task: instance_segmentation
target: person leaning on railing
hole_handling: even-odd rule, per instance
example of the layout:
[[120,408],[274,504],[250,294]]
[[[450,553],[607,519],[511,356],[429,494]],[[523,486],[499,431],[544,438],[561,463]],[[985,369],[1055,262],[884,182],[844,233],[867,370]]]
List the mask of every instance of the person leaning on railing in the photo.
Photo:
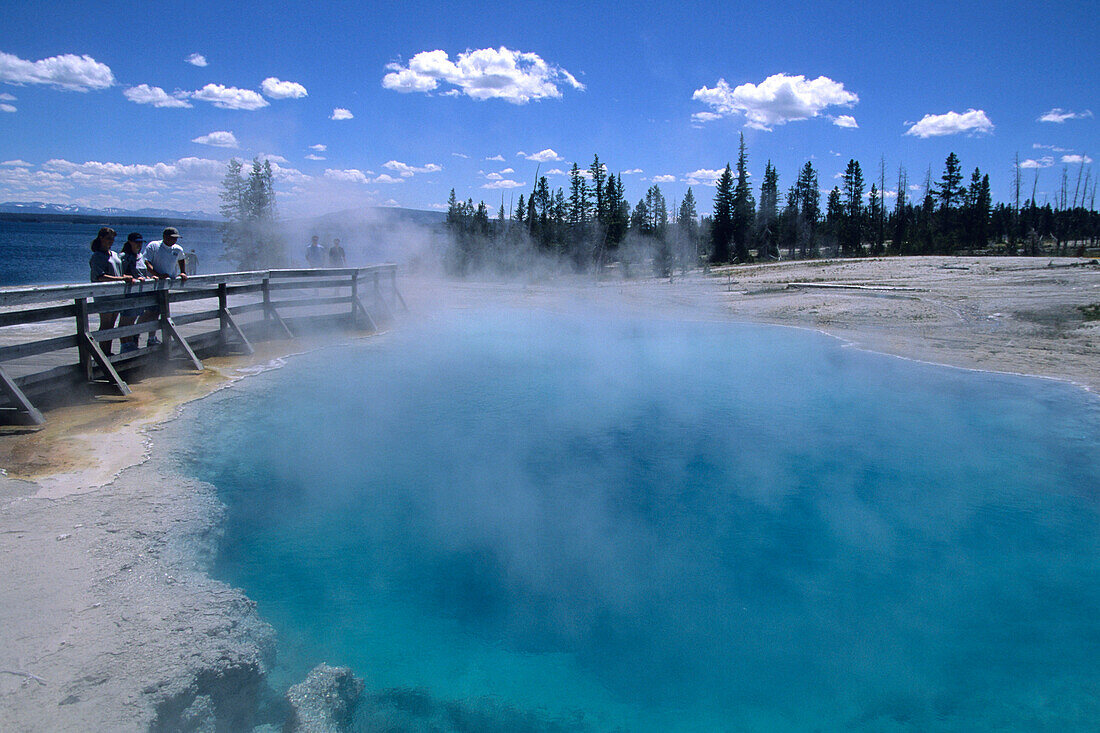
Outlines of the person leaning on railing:
[[161,279],[174,278],[178,276],[181,281],[186,281],[188,276],[186,270],[186,254],[178,242],[180,238],[178,230],[172,226],[163,230],[162,240],[148,243],[143,250],[142,254],[152,275]]
[[[134,232],[129,234],[123,246],[123,252],[121,260],[123,274],[132,277],[134,282],[140,282],[154,277],[149,274],[142,252],[145,241],[140,233]],[[158,316],[159,312],[156,306],[132,308],[122,311],[118,325],[123,326],[155,320]],[[121,354],[138,349],[139,336],[135,335],[121,339]],[[147,346],[156,346],[159,342],[154,332],[149,332]]]
[[[131,283],[134,279],[129,275],[124,275],[122,271],[122,264],[118,254],[111,249],[116,236],[116,231],[108,227],[102,227],[95,238],[91,243],[92,254],[89,261],[91,282],[122,282]],[[114,327],[118,311],[100,312],[100,330],[106,330]],[[102,348],[105,354],[111,354],[111,340],[106,340]],[[118,298],[100,298],[96,299],[101,303],[114,301]]]

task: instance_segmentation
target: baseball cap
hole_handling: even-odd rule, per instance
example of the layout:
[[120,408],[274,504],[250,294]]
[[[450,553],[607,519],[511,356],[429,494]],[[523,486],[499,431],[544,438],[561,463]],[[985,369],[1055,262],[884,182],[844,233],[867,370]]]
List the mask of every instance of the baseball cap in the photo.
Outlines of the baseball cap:
[[179,238],[179,231],[174,227],[168,227],[163,230],[162,237],[174,236]]
[[127,237],[127,241],[133,241],[141,243],[144,243],[145,240],[141,234],[137,232],[131,232]]

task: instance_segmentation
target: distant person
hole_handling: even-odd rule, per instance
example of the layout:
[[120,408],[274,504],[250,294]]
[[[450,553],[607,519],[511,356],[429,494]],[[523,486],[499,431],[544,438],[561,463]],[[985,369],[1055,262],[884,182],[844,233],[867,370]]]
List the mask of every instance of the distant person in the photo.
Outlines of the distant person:
[[[141,233],[134,232],[129,234],[123,246],[123,251],[121,259],[123,275],[130,275],[135,283],[154,278],[149,272],[142,253],[145,243]],[[125,326],[135,323],[144,323],[157,319],[159,311],[156,305],[144,308],[140,307],[122,311],[119,320],[119,326]],[[121,354],[138,349],[139,335],[122,338]],[[150,332],[146,346],[154,346],[160,343],[155,333]]]
[[[129,283],[134,280],[131,276],[123,274],[121,261],[117,253],[111,249],[116,237],[116,231],[108,227],[102,227],[91,244],[92,253],[89,261],[91,282],[124,282]],[[118,312],[100,312],[100,319],[99,330],[105,330],[114,327]],[[108,355],[112,354],[111,339],[101,343],[104,353]],[[104,300],[110,301],[112,298],[100,299],[101,304]]]
[[311,243],[306,249],[306,260],[310,268],[319,268],[324,267],[325,257],[325,250],[319,243],[319,237],[315,235],[311,237]]
[[333,240],[333,245],[328,254],[330,265],[332,267],[343,268],[346,264],[346,255],[345,250],[342,248],[339,237]]
[[186,254],[178,242],[180,238],[178,230],[173,227],[167,227],[162,234],[162,240],[148,243],[142,253],[148,269],[151,275],[160,279],[177,278],[185,282],[188,276],[186,270]]

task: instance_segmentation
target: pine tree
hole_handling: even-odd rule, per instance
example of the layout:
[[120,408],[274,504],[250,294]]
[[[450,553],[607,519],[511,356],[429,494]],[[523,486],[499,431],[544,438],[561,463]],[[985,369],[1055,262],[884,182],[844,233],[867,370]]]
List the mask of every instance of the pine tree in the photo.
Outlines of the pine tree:
[[729,163],[717,182],[711,233],[711,262],[719,264],[730,261],[730,244],[733,237],[733,217],[734,195],[732,175]]
[[877,223],[881,221],[882,217],[882,201],[879,194],[879,190],[876,183],[872,183],[868,198],[867,225],[872,230],[870,238],[872,241],[871,254],[876,255],[881,254],[881,245],[878,240],[879,236],[880,228]]
[[629,222],[629,205],[625,198],[621,177],[612,175],[608,178],[606,190],[608,214],[608,221],[606,239],[609,247],[617,247],[625,236]]
[[732,228],[735,260],[739,262],[747,262],[750,258],[748,244],[754,220],[754,203],[748,178],[746,150],[743,133],[740,136],[737,170],[738,180],[733,192],[732,211]]
[[897,196],[895,203],[893,218],[893,247],[896,252],[903,254],[908,252],[909,211],[907,201],[907,176],[905,168],[899,167],[897,190]]
[[587,184],[576,163],[574,163],[570,172],[570,188],[568,220],[574,236],[579,239],[584,236],[584,229],[588,222],[588,209],[589,205]]
[[646,206],[649,217],[649,229],[652,234],[656,236],[663,236],[668,220],[667,204],[659,186],[655,184],[648,189],[646,195]]
[[826,225],[829,235],[834,240],[834,256],[839,255],[845,219],[845,210],[839,188],[835,185],[827,197],[826,216]]
[[651,233],[650,228],[650,216],[645,199],[640,199],[631,214],[630,221],[630,227],[632,231],[638,234],[647,236]]
[[605,166],[599,162],[598,153],[594,158],[589,170],[591,179],[591,191],[594,198],[594,220],[604,227],[608,225],[609,210],[606,192],[606,177]]
[[956,154],[951,152],[945,162],[945,169],[939,185],[935,191],[935,195],[939,202],[940,211],[949,211],[953,209],[960,203],[965,190],[961,185],[962,177],[960,162]]
[[963,176],[958,156],[952,151],[945,161],[945,169],[939,184],[935,189],[934,195],[939,204],[937,213],[938,219],[938,231],[941,251],[948,253],[954,252],[959,239],[958,208],[963,202],[965,189],[961,184]]
[[778,220],[779,216],[778,205],[778,173],[769,159],[766,164],[763,182],[761,188],[760,204],[757,212],[756,233],[759,256],[769,259],[778,257]]
[[864,180],[859,163],[852,158],[848,164],[844,177],[844,218],[841,229],[841,245],[846,253],[856,255],[862,253],[861,239],[863,220],[863,206],[862,202],[864,187]]
[[800,251],[800,256],[805,257],[809,254],[817,255],[817,229],[820,216],[820,193],[817,173],[811,162],[807,161],[801,171],[797,181],[797,202],[801,227],[805,232],[805,236],[800,237],[802,244]]
[[286,262],[286,244],[277,225],[277,212],[273,171],[269,161],[260,162],[256,157],[247,178],[242,178],[243,164],[237,159],[230,160],[222,185],[220,210],[226,221],[222,226],[224,251],[223,258],[231,262],[239,269],[263,269],[284,266]]

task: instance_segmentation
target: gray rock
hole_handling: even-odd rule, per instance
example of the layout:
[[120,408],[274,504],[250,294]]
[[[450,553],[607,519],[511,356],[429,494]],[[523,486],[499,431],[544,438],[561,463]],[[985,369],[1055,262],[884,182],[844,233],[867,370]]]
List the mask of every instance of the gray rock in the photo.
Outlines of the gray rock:
[[293,686],[287,691],[287,698],[293,710],[293,714],[286,729],[298,733],[340,733],[350,722],[366,684],[354,675],[349,667],[333,667],[323,663],[314,668],[303,682]]

